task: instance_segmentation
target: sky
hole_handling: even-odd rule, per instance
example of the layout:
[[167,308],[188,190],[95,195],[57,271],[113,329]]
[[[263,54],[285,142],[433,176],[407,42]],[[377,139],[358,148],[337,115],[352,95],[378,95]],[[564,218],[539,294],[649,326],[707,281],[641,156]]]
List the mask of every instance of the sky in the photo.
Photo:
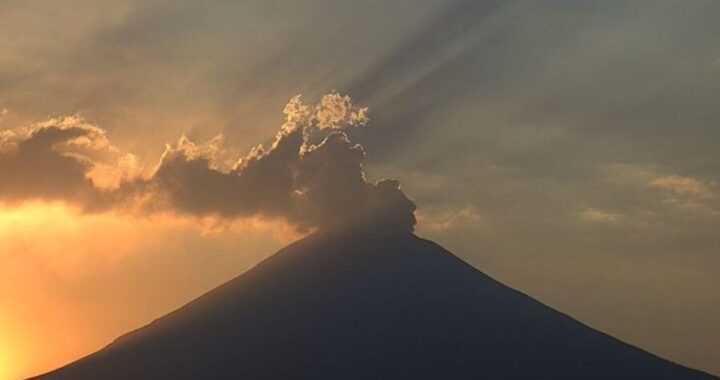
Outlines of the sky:
[[[284,245],[339,218],[332,205],[358,198],[366,205],[392,205],[408,216],[407,196],[415,204],[416,234],[436,241],[486,273],[598,329],[671,360],[720,375],[720,165],[720,23],[720,2],[713,0],[566,1],[372,0],[360,2],[323,0],[193,1],[0,0],[0,379],[13,379],[46,371],[98,349],[122,333],[145,324],[248,269]],[[300,183],[290,183],[280,174],[287,164],[303,172]],[[245,181],[227,179],[241,172]]]

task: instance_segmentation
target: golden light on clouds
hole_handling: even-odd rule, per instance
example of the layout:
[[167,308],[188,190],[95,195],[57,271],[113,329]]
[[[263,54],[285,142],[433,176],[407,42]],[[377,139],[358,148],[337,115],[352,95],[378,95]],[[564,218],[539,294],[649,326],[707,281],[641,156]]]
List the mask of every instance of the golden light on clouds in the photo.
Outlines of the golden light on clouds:
[[85,214],[63,203],[31,202],[16,207],[0,206],[0,344],[0,379],[13,379],[46,371],[98,349],[122,333],[142,325],[241,272],[278,248],[299,237],[293,229],[281,223],[254,219],[229,221],[216,218],[194,218],[168,214],[141,216],[117,213]]
[[603,210],[592,208],[587,208],[580,213],[580,216],[583,220],[596,223],[615,223],[619,221],[622,217],[622,215],[618,213]]
[[330,92],[314,106],[304,104],[299,95],[292,98],[284,110],[285,121],[268,149],[258,144],[246,155],[237,157],[227,149],[222,135],[198,144],[184,135],[174,144],[167,144],[157,164],[148,164],[112,143],[106,130],[80,116],[54,117],[22,127],[4,130],[0,136],[0,174],[5,186],[0,188],[0,308],[5,309],[1,327],[13,355],[11,377],[28,376],[50,370],[100,348],[114,338],[168,312],[238,274],[287,243],[324,226],[351,221],[357,227],[363,225],[412,231],[415,225],[414,206],[395,180],[367,181],[362,168],[365,153],[362,146],[351,142],[345,131],[365,125],[368,120],[367,109],[354,106],[349,97]]
[[[33,373],[73,359],[235,275],[295,235],[283,224],[255,219],[233,222],[202,216],[228,208],[213,207],[233,200],[233,215],[285,216],[274,201],[259,208],[256,193],[272,198],[278,193],[236,190],[282,183],[273,175],[235,183],[233,191],[217,192],[238,160],[259,156],[256,143],[270,144],[282,118],[279,113],[287,99],[302,90],[310,100],[335,87],[371,107],[371,123],[356,135],[368,150],[367,172],[395,176],[418,205],[418,232],[535,296],[556,299],[556,306],[671,359],[720,373],[719,276],[720,162],[717,93],[720,83],[718,59],[720,2],[640,2],[629,9],[624,2],[598,2],[593,6],[558,7],[552,2],[500,2],[487,13],[488,1],[378,2],[383,11],[364,2],[231,2],[55,1],[3,1],[0,34],[0,380]],[[324,106],[285,116],[299,120],[315,110],[320,130],[339,121],[363,124],[365,109],[351,107],[343,96],[321,99]],[[76,133],[47,145],[30,145],[20,160],[7,153],[45,120]],[[164,186],[171,197],[134,188],[127,198],[104,198],[132,178],[151,178],[167,143],[172,141],[162,181],[148,181],[153,189]],[[132,215],[117,213],[119,208],[136,208],[135,201],[164,203]],[[663,294],[629,315],[631,300],[647,300],[647,294]],[[680,276],[671,257],[683,262],[689,274]],[[226,153],[219,152],[217,134],[226,135]],[[67,203],[25,203],[29,198],[62,201]],[[652,267],[641,275],[616,271]],[[608,255],[628,259],[601,264]],[[84,214],[69,205],[87,206]],[[183,218],[172,212],[197,215]]]
[[709,185],[699,180],[694,178],[675,175],[669,175],[652,179],[648,184],[651,187],[670,191],[681,196],[687,196],[705,198],[711,197],[713,193]]

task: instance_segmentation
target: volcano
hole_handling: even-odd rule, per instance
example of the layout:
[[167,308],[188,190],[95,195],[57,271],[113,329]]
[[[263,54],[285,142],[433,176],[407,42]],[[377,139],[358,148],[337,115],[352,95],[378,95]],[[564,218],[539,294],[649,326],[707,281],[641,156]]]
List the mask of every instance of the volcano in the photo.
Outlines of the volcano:
[[315,233],[280,250],[251,270],[146,326],[119,338],[102,350],[36,379],[379,379],[714,379],[709,375],[674,364],[595,330],[496,281],[466,263],[438,245],[409,233],[391,234],[338,230]]

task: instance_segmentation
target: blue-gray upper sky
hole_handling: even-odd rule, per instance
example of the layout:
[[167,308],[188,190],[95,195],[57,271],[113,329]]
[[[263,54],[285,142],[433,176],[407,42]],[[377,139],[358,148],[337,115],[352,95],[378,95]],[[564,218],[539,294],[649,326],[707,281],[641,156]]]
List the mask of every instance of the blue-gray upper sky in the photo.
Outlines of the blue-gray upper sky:
[[370,124],[348,133],[367,150],[366,170],[370,178],[395,177],[418,206],[418,233],[436,240],[486,272],[594,326],[668,358],[720,374],[720,190],[720,0],[563,1],[559,0],[510,1],[474,0],[332,1],[328,0],[188,1],[5,0],[0,5],[0,129],[14,128],[59,115],[78,114],[105,129],[116,147],[136,154],[148,166],[157,161],[167,144],[183,134],[200,143],[222,132],[229,150],[241,153],[260,142],[268,143],[281,123],[283,106],[295,93],[314,100],[334,89],[352,96],[356,104],[369,106]]

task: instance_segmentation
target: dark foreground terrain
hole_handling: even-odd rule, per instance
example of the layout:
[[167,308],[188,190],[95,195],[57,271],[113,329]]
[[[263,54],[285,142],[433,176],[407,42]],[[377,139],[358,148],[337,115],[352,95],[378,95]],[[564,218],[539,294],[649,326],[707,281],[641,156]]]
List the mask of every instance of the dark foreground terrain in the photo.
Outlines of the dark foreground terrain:
[[712,379],[712,376],[676,365],[597,331],[491,279],[432,242],[407,234],[391,236],[367,233],[336,232],[314,234],[283,249],[253,269],[145,327],[125,335],[98,352],[39,378],[44,380],[61,379],[397,379],[625,379]]

